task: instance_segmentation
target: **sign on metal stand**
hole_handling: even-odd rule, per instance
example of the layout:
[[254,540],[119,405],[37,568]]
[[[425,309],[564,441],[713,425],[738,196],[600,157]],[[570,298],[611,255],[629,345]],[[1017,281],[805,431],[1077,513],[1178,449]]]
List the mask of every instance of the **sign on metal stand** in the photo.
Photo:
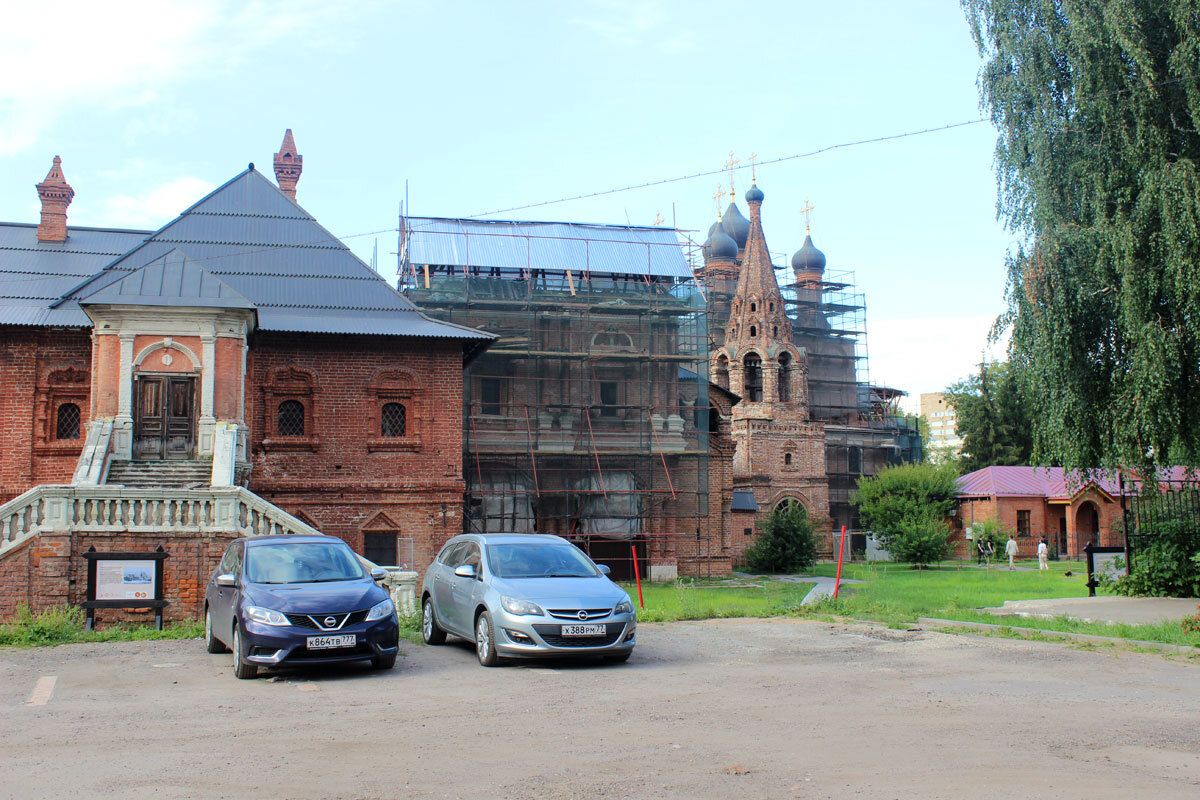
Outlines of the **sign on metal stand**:
[[1097,575],[1103,575],[1114,579],[1122,574],[1128,575],[1128,562],[1126,562],[1123,570],[1118,570],[1112,562],[1117,558],[1127,558],[1127,548],[1123,546],[1116,547],[1108,546],[1103,547],[1090,543],[1083,548],[1086,555],[1089,597],[1096,596],[1096,589],[1100,584]]
[[87,600],[80,605],[86,610],[86,630],[94,630],[96,609],[151,608],[155,610],[155,628],[161,631],[163,626],[163,608],[169,604],[163,597],[164,560],[169,556],[160,545],[154,552],[98,552],[92,546],[83,555],[88,564]]

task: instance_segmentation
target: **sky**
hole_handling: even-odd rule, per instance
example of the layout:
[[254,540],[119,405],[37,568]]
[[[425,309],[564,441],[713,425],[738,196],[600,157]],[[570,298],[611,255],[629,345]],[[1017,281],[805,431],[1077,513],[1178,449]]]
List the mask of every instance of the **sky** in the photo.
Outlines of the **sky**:
[[305,164],[296,199],[367,261],[378,243],[380,273],[394,281],[397,216],[405,194],[414,215],[468,216],[599,192],[599,196],[491,215],[495,218],[675,225],[701,238],[717,214],[713,194],[731,183],[727,172],[618,192],[607,190],[720,170],[733,153],[739,162],[732,178],[742,211],[754,153],[767,243],[779,264],[803,243],[808,202],[813,241],[828,257],[828,273],[851,272],[866,301],[870,379],[911,393],[906,406],[916,408],[918,393],[936,391],[976,370],[981,356],[1003,357],[1003,343],[988,347],[987,332],[1004,306],[1004,256],[1015,240],[997,219],[993,128],[986,122],[875,143],[834,146],[981,119],[976,79],[981,62],[955,0],[728,2],[645,0],[398,2],[130,0],[113,3],[0,0],[0,220],[37,222],[39,205],[34,187],[58,154],[75,193],[69,224],[155,229],[253,162],[268,176],[285,128],[291,128]]

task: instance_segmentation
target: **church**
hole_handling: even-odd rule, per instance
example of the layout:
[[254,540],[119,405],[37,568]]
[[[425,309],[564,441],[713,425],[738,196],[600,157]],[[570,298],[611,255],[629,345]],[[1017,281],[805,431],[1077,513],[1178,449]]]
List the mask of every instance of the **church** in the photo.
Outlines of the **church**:
[[303,162],[289,130],[274,161],[275,182],[251,165],[156,231],[77,227],[67,221],[74,192],[59,157],[36,188],[42,206],[40,223],[0,223],[0,616],[8,616],[21,601],[41,606],[82,600],[85,550],[150,550],[167,541],[166,578],[176,616],[198,615],[205,581],[225,542],[239,534],[318,531],[338,536],[375,561],[414,568],[429,561],[446,538],[462,529],[462,370],[493,342],[493,334],[429,318],[325,229],[296,200]]

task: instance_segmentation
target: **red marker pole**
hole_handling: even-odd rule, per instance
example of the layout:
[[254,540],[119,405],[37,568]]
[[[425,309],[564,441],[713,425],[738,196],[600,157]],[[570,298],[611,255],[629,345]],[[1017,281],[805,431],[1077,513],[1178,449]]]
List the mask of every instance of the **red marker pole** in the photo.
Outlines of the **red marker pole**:
[[837,598],[840,585],[840,578],[842,571],[844,548],[846,532],[846,525],[841,526],[841,537],[839,549],[839,553],[837,573],[835,583],[835,588],[833,594],[833,599]]
[[635,545],[631,540],[631,549],[633,564],[639,597],[639,606],[644,609],[644,602],[642,592],[642,587],[640,579],[640,573]]

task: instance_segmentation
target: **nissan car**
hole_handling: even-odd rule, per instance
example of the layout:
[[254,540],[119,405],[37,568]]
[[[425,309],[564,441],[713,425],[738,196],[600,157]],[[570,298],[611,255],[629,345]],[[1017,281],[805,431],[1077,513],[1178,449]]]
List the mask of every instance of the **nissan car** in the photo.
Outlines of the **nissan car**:
[[636,616],[629,595],[608,578],[608,567],[596,565],[583,551],[562,537],[539,534],[467,534],[451,538],[425,573],[421,594],[422,636],[427,645],[443,644],[448,634],[472,640],[480,665],[492,667],[509,658],[592,656],[615,662],[627,661],[636,643]]
[[380,569],[368,571],[345,542],[334,537],[289,535],[240,539],[230,545],[206,587],[204,618],[208,653],[232,652],[234,672],[238,679],[255,678],[260,667],[296,666],[367,660],[377,669],[391,669],[397,657],[399,629],[394,604],[380,582],[386,574]]

